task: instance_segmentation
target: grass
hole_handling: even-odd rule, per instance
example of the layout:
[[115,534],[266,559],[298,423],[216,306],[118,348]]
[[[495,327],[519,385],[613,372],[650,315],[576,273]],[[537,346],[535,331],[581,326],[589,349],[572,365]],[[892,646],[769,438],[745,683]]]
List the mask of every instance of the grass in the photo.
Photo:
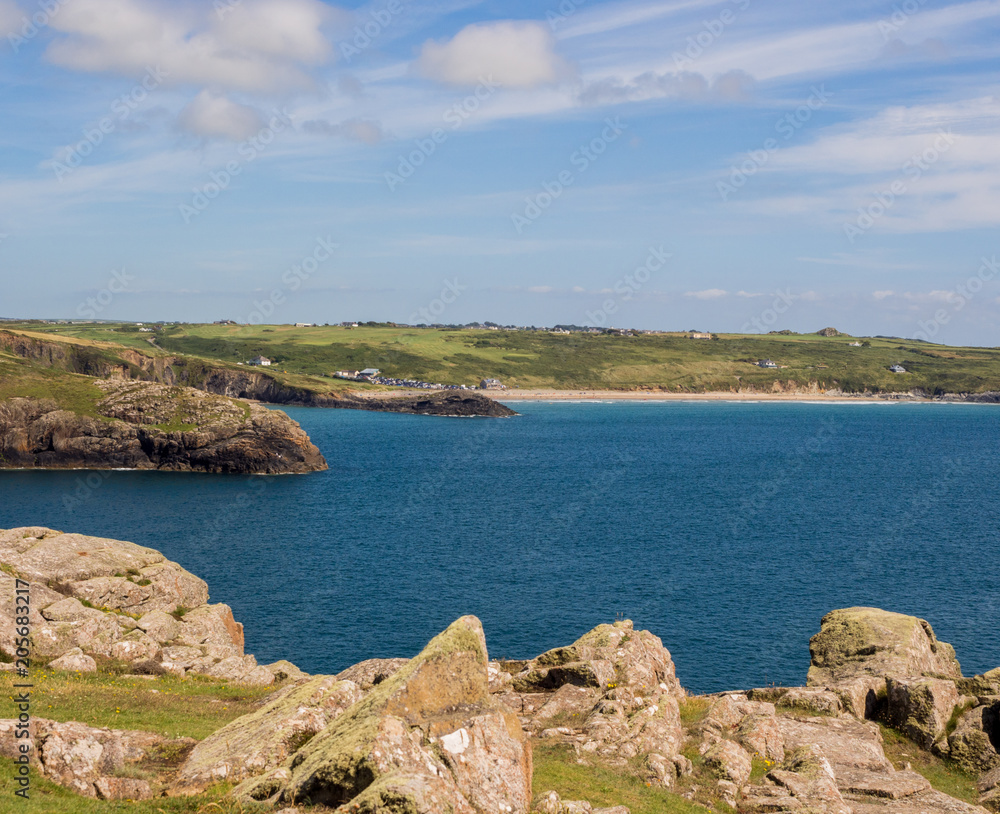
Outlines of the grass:
[[161,797],[146,801],[103,801],[80,796],[46,779],[32,769],[31,776],[30,797],[27,801],[14,797],[17,787],[13,761],[2,759],[0,766],[0,812],[16,812],[20,814],[251,814],[274,810],[270,807],[254,804],[244,804],[226,797],[229,787],[224,785],[217,786],[204,794],[191,797]]
[[880,724],[884,742],[883,747],[887,757],[897,769],[901,769],[909,762],[913,769],[927,779],[934,789],[973,805],[978,803],[977,779],[963,770],[951,761],[941,759],[923,749],[893,728]]
[[707,809],[692,803],[678,795],[660,788],[649,786],[641,779],[625,771],[604,766],[578,764],[573,750],[563,746],[535,743],[534,748],[534,765],[533,792],[536,796],[554,790],[565,800],[587,800],[596,807],[627,806],[633,814],[705,814]]
[[[91,726],[152,731],[172,738],[189,737],[201,740],[236,718],[253,711],[274,688],[254,688],[231,685],[222,682],[190,677],[185,680],[170,676],[158,676],[155,680],[131,679],[104,673],[74,673],[41,669],[32,673],[33,716],[60,721],[79,721]],[[16,717],[10,700],[16,694],[11,673],[2,673],[0,677],[0,718]]]
[[[904,392],[920,388],[932,394],[1000,389],[1000,349],[950,347],[894,338],[869,338],[870,347],[850,348],[851,336],[823,337],[814,334],[764,335],[721,334],[716,341],[691,340],[681,333],[623,336],[393,327],[332,327],[169,325],[155,335],[160,351],[141,340],[142,352],[150,356],[169,352],[188,355],[190,359],[230,366],[260,354],[276,363],[266,373],[289,384],[323,392],[357,386],[328,378],[337,369],[377,366],[388,375],[454,384],[473,384],[485,377],[498,377],[511,387],[575,389],[653,389],[677,392],[730,391],[745,387],[769,392],[776,384],[860,392]],[[107,353],[108,342],[133,346],[134,334],[112,325],[47,326],[36,324],[11,324],[5,327],[55,339],[94,343],[91,352]],[[769,357],[782,366],[780,370],[763,370],[752,363]],[[887,369],[901,362],[909,372],[898,376]]]

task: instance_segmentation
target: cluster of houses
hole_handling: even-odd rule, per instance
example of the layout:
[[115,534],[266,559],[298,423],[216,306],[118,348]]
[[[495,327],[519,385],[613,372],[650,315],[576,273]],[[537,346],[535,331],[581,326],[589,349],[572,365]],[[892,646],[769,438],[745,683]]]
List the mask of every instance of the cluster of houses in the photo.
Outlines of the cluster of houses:
[[[335,371],[334,377],[339,379],[415,389],[452,390],[473,390],[477,388],[466,385],[432,383],[416,380],[393,377],[382,376],[380,369],[370,368],[352,371],[346,370]],[[486,378],[481,381],[478,389],[487,390],[505,390],[506,386],[494,378]]]

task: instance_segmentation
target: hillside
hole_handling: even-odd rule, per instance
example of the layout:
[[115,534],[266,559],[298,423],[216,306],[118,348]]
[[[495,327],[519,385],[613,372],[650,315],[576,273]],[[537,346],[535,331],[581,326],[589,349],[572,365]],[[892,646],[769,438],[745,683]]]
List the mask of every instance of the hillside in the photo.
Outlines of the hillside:
[[[846,335],[792,334],[746,335],[722,334],[713,340],[688,339],[686,334],[658,334],[630,336],[392,327],[332,327],[169,325],[153,334],[138,334],[134,326],[11,324],[9,329],[62,343],[83,342],[81,353],[96,355],[127,352],[151,359],[173,357],[170,365],[193,386],[200,387],[209,368],[249,371],[238,364],[260,354],[275,361],[265,375],[283,386],[316,394],[336,394],[369,387],[330,378],[335,370],[378,367],[388,376],[449,384],[474,384],[486,377],[500,378],[509,388],[648,390],[685,393],[719,392],[838,391],[847,394],[921,393],[928,395],[983,393],[1000,390],[1000,349],[951,347],[895,338],[858,339]],[[756,361],[769,358],[780,366],[772,371],[755,366]],[[897,375],[888,368],[900,364],[908,371]]]

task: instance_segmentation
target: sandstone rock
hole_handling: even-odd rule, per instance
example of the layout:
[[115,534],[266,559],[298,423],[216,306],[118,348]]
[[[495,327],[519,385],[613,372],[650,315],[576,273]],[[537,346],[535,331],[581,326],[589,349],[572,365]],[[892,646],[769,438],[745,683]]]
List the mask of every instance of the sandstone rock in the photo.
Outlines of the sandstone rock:
[[94,781],[94,787],[98,798],[105,800],[145,800],[152,799],[153,795],[149,784],[146,780],[115,777],[101,777]]
[[978,784],[978,790],[981,796],[979,801],[981,805],[994,812],[1000,812],[1000,765],[983,775]]
[[298,681],[296,680],[309,678],[308,674],[304,672],[291,662],[286,660],[279,660],[279,661],[262,666],[271,673],[276,683],[287,680]]
[[749,780],[752,770],[752,761],[751,756],[748,752],[735,742],[723,739],[718,741],[708,749],[704,756],[706,765],[718,773],[724,780],[728,780],[734,783],[739,787],[745,785]]
[[52,622],[75,622],[93,618],[104,619],[104,612],[94,608],[89,608],[83,605],[80,600],[72,597],[67,597],[45,607],[41,612],[45,620]]
[[810,640],[811,665],[807,682],[810,687],[828,687],[857,677],[914,676],[928,675],[960,678],[961,672],[952,647],[937,640],[929,623],[918,618],[873,608],[852,608],[830,612],[822,619],[820,632]]
[[945,732],[946,727],[960,699],[954,681],[924,678],[900,678],[888,677],[887,682],[887,709],[890,722],[924,749],[929,749]]
[[994,703],[987,705],[981,705],[967,711],[959,718],[956,730],[948,737],[948,753],[950,758],[972,773],[986,773],[1000,766],[1000,755],[997,750],[1000,745],[1000,698]]
[[89,656],[85,655],[80,648],[74,648],[66,653],[62,656],[49,663],[50,669],[78,672],[96,672],[97,668],[95,660]]
[[618,806],[595,809],[588,801],[575,801],[561,800],[557,792],[551,791],[536,798],[531,810],[540,814],[631,814],[626,806]]
[[230,606],[223,604],[203,605],[184,614],[176,639],[177,643],[194,646],[216,645],[223,648],[228,655],[242,655],[244,646],[243,626],[234,620]]
[[231,682],[251,686],[268,686],[274,683],[274,675],[264,667],[257,665],[256,660],[251,654],[244,656],[232,656],[224,659],[207,668],[194,670],[209,676],[227,680]]
[[984,809],[964,802],[937,791],[930,790],[899,800],[887,803],[883,801],[852,801],[851,804],[854,814],[984,814]]
[[[144,794],[143,787],[113,776],[127,766],[147,760],[159,749],[168,748],[172,751],[189,748],[196,742],[191,739],[171,739],[147,732],[93,728],[77,722],[62,723],[36,717],[33,721],[33,765],[47,778],[82,795],[93,798],[104,795],[106,799],[123,799],[109,795],[128,792],[130,799],[149,799],[138,795]],[[13,751],[21,741],[15,741],[13,735],[16,721],[0,721],[0,756],[14,757]]]
[[893,767],[884,754],[880,730],[874,723],[848,718],[815,718],[800,720],[782,717],[778,719],[787,750],[813,749],[835,769],[862,769],[878,772],[892,772]]
[[166,644],[175,640],[180,632],[180,621],[170,614],[161,610],[155,610],[142,615],[138,621],[138,627],[144,631],[154,640],[160,644]]
[[784,760],[784,739],[774,714],[751,715],[744,719],[737,731],[736,736],[737,741],[751,754],[758,755],[764,759],[780,762]]
[[1000,667],[983,674],[968,678],[958,679],[957,684],[960,692],[964,695],[980,697],[989,696],[1000,696]]
[[853,814],[853,810],[845,801],[838,788],[832,767],[820,749],[810,746],[796,748],[790,751],[781,767],[768,773],[768,779],[782,788],[799,804],[795,806],[788,806],[785,810],[801,810],[817,814]]
[[[809,712],[834,715],[840,714],[844,710],[844,705],[839,695],[829,690],[810,688],[792,688],[780,696],[779,704],[784,707],[792,707]],[[861,717],[865,717],[862,711]]]
[[368,659],[352,666],[337,674],[336,679],[341,680],[350,680],[366,691],[388,679],[404,666],[409,663],[409,659],[398,658],[396,659]]
[[[623,764],[632,758],[643,757],[649,769],[648,779],[668,786],[674,778],[672,759],[679,753],[684,736],[681,726],[678,700],[685,695],[676,678],[672,659],[660,639],[647,631],[635,631],[629,620],[596,627],[572,645],[551,650],[530,661],[514,676],[513,686],[520,694],[521,714],[533,717],[526,725],[531,729],[553,728],[551,722],[557,709],[565,707],[570,718],[565,724],[583,732],[582,751],[599,755],[616,764]],[[557,690],[559,698],[532,703],[531,695]],[[581,725],[572,718],[574,711],[580,714],[587,705],[592,708]],[[516,710],[518,698],[504,692],[505,705]],[[652,755],[660,756],[661,760],[654,765],[649,762]],[[670,767],[669,777],[663,777],[662,766]],[[575,711],[567,707],[572,698],[578,706]],[[560,689],[569,686],[584,692]]]
[[153,639],[141,631],[137,630],[128,634],[122,639],[111,646],[111,657],[123,661],[134,662],[154,659],[161,651],[160,645]]
[[239,797],[290,804],[302,800],[334,806],[349,804],[363,811],[402,811],[507,812],[517,814],[527,812],[530,801],[531,753],[516,716],[502,708],[489,693],[486,649],[481,624],[473,617],[463,617],[429,643],[414,660],[375,686],[365,698],[340,715],[280,767],[240,784],[233,792]]
[[581,730],[589,715],[593,710],[600,696],[594,689],[567,684],[559,688],[534,714],[530,727],[536,730],[562,725]]
[[352,681],[338,681],[335,677],[319,676],[300,684],[284,688],[269,697],[261,708],[228,724],[197,745],[179,772],[174,792],[188,794],[200,792],[215,782],[224,781],[237,783],[276,768],[337,717],[363,697],[361,690]]

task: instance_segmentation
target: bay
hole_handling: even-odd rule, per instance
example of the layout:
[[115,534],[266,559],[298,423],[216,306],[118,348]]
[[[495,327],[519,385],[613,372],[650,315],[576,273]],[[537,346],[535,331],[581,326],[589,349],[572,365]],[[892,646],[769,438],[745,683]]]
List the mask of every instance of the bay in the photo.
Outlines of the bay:
[[682,684],[694,692],[805,682],[809,641],[825,612],[841,607],[871,605],[927,618],[941,639],[954,644],[966,675],[1000,666],[1000,536],[1000,494],[996,488],[1000,449],[1000,411],[990,406],[941,404],[656,402],[520,403],[512,420],[448,419],[337,410],[289,409],[331,463],[328,473],[272,478],[124,472],[0,472],[0,528],[33,525],[127,540],[156,548],[209,582],[213,602],[228,602],[246,629],[247,650],[264,663],[286,657],[310,672],[335,672],[366,657],[411,655],[457,616],[471,612],[483,620],[492,657],[525,658],[572,641],[596,624],[626,617],[659,635],[672,652]]

